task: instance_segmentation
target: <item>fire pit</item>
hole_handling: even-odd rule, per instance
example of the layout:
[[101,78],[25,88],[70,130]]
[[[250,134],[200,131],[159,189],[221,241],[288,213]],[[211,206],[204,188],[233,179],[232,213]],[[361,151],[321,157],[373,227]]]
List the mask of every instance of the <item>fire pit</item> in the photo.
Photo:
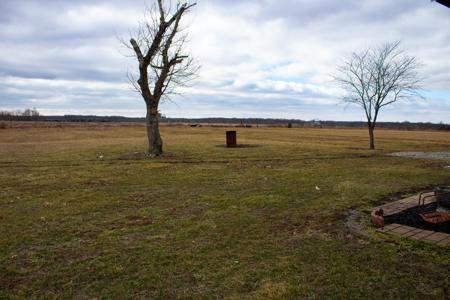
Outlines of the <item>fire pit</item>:
[[387,204],[374,208],[371,215],[373,224],[384,232],[417,239],[430,241],[442,245],[446,245],[450,244],[450,189],[446,188],[438,188],[434,190],[422,193],[418,195]]
[[[423,197],[424,193],[420,194],[419,199],[419,207],[418,205],[419,210],[423,210],[423,212],[419,213],[420,217],[426,222],[430,224],[437,224],[435,225],[443,224],[450,221],[450,190],[446,188],[436,188],[434,191],[434,195],[428,195]],[[430,211],[424,206],[426,198],[434,197],[436,201],[436,205],[432,205],[435,207],[434,211]]]
[[384,216],[385,223],[394,224],[392,223],[399,224],[409,226],[416,228],[438,232],[450,233],[450,214],[446,213],[442,213],[436,212],[437,207],[438,207],[436,203],[429,204],[411,208],[388,216]]

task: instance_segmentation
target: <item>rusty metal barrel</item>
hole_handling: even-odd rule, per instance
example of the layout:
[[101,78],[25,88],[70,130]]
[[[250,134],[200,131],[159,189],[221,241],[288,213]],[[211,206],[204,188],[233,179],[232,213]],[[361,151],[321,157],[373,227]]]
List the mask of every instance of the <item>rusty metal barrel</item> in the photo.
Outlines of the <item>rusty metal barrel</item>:
[[237,147],[237,135],[236,131],[227,131],[226,134],[226,145],[228,148],[232,148]]

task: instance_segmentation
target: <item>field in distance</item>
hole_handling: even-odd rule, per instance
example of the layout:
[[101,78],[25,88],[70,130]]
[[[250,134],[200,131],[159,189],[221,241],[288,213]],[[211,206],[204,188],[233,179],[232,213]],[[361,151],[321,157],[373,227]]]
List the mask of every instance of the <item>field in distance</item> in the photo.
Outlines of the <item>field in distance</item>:
[[[72,127],[24,128],[0,129],[0,298],[75,298],[208,299],[215,298],[238,299],[444,299],[450,291],[450,255],[447,248],[415,241],[386,236],[376,232],[368,222],[369,209],[395,196],[407,195],[428,187],[450,184],[449,160],[425,160],[386,156],[387,153],[402,151],[450,151],[450,132],[437,132],[380,130],[376,132],[378,151],[368,151],[368,131],[359,129],[238,128],[238,143],[246,147],[225,149],[225,128],[162,127],[162,133],[167,155],[157,159],[146,159],[138,154],[146,149],[146,129],[141,125],[87,126]],[[355,234],[347,229],[344,223],[350,209],[359,210],[368,237]]]

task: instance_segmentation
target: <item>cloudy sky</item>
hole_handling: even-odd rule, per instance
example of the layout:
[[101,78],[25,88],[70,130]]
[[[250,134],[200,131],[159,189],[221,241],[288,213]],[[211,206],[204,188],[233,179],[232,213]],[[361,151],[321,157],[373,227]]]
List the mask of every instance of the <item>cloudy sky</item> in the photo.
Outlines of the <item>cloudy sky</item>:
[[[425,0],[198,0],[198,5],[184,21],[190,32],[189,50],[202,67],[197,81],[179,97],[175,97],[161,106],[162,113],[170,117],[255,117],[340,120],[363,120],[364,116],[359,108],[343,104],[340,98],[345,94],[330,79],[340,61],[352,51],[401,39],[403,48],[419,58],[424,65],[420,72],[425,78],[423,94],[426,100],[412,100],[387,107],[381,116],[381,121],[425,121],[450,123],[450,8]],[[128,32],[142,20],[146,0],[0,0],[0,111],[35,107],[44,114],[85,114],[144,116],[144,104],[139,94],[133,92],[127,80],[127,72],[137,69],[135,59],[129,56],[129,50],[121,46],[116,36],[129,37]]]

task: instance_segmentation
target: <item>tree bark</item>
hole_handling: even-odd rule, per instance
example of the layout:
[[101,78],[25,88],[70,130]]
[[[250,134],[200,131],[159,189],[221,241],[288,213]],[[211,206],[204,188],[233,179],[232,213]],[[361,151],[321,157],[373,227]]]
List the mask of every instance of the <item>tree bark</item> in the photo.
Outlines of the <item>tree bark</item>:
[[159,128],[159,116],[158,109],[157,105],[151,104],[147,104],[147,115],[146,117],[147,133],[149,145],[148,154],[156,156],[159,156],[163,154],[163,144],[160,133]]
[[370,140],[370,149],[373,150],[375,149],[375,145],[374,130],[374,126],[368,125],[369,134]]
[[[140,76],[137,81],[137,85],[133,82],[134,87],[138,90],[144,99],[147,108],[146,121],[148,144],[148,154],[152,156],[159,156],[163,154],[163,144],[159,129],[159,115],[158,108],[161,98],[170,92],[169,86],[183,86],[189,79],[193,77],[192,60],[186,60],[190,57],[182,54],[182,47],[186,39],[185,35],[177,38],[177,35],[180,31],[179,27],[181,18],[195,3],[191,4],[179,2],[174,13],[170,14],[170,6],[168,10],[164,10],[163,0],[158,0],[156,10],[149,13],[151,20],[140,25],[139,29],[135,31],[139,34],[137,39],[131,38],[130,43],[139,62],[139,72]],[[167,1],[170,5],[172,1]]]

